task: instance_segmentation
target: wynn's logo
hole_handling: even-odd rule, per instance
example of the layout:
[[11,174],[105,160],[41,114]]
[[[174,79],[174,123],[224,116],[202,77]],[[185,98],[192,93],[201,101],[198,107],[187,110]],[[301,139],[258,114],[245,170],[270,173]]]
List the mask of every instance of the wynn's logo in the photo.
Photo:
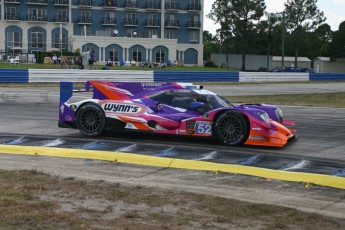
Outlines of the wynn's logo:
[[142,106],[130,104],[114,103],[104,103],[102,106],[105,112],[112,112],[123,113],[134,114],[138,114],[142,112],[143,110]]

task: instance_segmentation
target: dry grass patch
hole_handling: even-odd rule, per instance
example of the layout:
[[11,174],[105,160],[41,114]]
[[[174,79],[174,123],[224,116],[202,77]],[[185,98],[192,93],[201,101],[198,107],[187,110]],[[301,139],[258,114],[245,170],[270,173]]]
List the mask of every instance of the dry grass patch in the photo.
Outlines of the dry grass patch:
[[314,214],[305,213],[292,209],[269,205],[261,205],[204,195],[138,186],[128,186],[100,181],[85,182],[69,178],[64,179],[47,175],[36,171],[0,171],[0,223],[1,229],[140,229],[267,229],[345,229],[345,220],[330,218]]

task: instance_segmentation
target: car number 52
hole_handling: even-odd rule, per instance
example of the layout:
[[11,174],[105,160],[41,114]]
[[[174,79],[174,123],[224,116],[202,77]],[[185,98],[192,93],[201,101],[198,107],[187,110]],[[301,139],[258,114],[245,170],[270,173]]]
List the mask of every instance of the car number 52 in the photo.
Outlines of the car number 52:
[[212,126],[211,124],[207,123],[197,123],[196,126],[196,132],[199,134],[211,134]]

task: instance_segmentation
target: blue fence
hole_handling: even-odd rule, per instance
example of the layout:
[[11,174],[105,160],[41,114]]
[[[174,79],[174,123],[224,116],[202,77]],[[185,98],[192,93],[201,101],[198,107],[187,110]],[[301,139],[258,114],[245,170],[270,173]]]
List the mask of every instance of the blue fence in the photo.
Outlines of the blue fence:
[[345,80],[345,74],[343,73],[310,73],[309,78],[310,81],[317,81],[334,80]]
[[218,72],[198,71],[154,71],[154,81],[157,82],[239,82],[239,72]]
[[28,83],[29,79],[28,69],[0,69],[0,83]]
[[153,71],[109,70],[47,70],[42,69],[38,70],[32,69],[0,69],[0,83],[20,83],[43,82],[57,82],[69,80],[75,82],[84,82],[90,79],[108,80],[117,81],[146,82],[245,82],[292,81],[323,81],[330,80],[334,81],[338,80],[343,81],[345,80],[345,73],[289,73],[239,72],[226,72],[190,71]]

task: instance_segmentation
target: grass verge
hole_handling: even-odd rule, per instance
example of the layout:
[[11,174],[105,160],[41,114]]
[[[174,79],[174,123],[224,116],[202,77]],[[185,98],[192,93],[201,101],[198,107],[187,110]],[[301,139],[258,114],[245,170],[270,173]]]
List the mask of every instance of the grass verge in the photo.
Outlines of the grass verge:
[[255,204],[216,197],[169,190],[147,188],[140,186],[128,186],[100,181],[87,182],[68,178],[53,177],[36,171],[6,171],[0,170],[0,223],[1,229],[268,229],[345,229],[345,220],[330,218],[315,214],[306,213],[292,209],[269,205]]
[[303,94],[299,94],[277,95],[267,95],[245,96],[237,96],[225,97],[233,103],[249,103],[258,104],[262,103],[280,105],[286,105],[305,106],[326,107],[341,108],[345,108],[345,92],[340,92],[336,93],[325,93]]

